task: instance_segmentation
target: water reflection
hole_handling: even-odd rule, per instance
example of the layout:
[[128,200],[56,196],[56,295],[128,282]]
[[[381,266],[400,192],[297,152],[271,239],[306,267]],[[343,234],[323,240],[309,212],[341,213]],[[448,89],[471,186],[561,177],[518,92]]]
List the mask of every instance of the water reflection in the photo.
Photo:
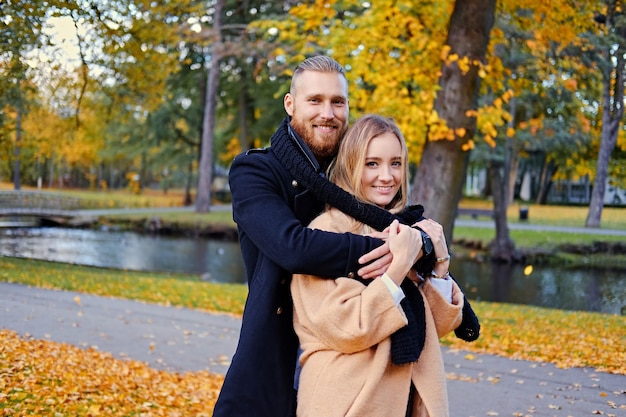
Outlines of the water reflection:
[[131,232],[111,232],[88,230],[53,228],[21,228],[17,229],[0,229],[0,255],[13,256],[105,267],[134,270],[194,273],[202,275],[204,279],[217,282],[245,283],[245,276],[238,244],[234,242],[159,236],[142,235]]
[[[13,256],[133,270],[161,271],[200,274],[204,279],[216,282],[245,283],[245,273],[238,244],[233,242],[199,239],[140,235],[135,233],[54,228],[0,229],[0,255]],[[621,314],[626,308],[626,281],[618,271],[604,270],[538,267],[528,276],[524,275],[522,266],[482,263],[457,258],[452,263],[451,270],[470,299],[541,306],[569,310],[595,311],[612,314]]]
[[613,270],[542,267],[535,267],[533,272],[528,276],[524,275],[522,266],[517,265],[482,263],[457,260],[451,266],[451,272],[456,276],[467,295],[471,299],[541,306],[569,310],[594,311],[619,315],[626,306],[626,282],[618,271]]

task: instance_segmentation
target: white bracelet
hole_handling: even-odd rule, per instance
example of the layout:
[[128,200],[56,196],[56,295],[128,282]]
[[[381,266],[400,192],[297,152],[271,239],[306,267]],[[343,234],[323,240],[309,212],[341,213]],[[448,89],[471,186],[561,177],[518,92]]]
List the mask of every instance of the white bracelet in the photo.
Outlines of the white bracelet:
[[439,258],[436,258],[435,263],[442,263],[450,260],[451,258],[450,254],[447,255],[447,256]]

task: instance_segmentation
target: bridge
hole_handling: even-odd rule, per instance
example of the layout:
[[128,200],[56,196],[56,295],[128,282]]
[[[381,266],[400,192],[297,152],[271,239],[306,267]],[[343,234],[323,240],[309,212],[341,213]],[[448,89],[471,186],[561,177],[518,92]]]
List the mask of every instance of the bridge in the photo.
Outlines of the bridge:
[[[166,207],[150,207],[130,208],[126,207],[106,208],[95,207],[92,201],[70,196],[62,193],[30,191],[6,191],[0,191],[0,227],[7,226],[13,227],[20,226],[62,225],[71,223],[75,225],[88,223],[94,218],[105,215],[135,213],[147,213],[152,215],[156,212],[191,212],[195,210],[194,206]],[[230,204],[216,204],[211,207],[211,211],[224,211],[232,209]]]
[[[80,210],[87,208],[84,201],[79,198],[60,193],[48,192],[26,191],[0,191],[0,219],[5,220],[7,224],[11,225],[32,224],[43,224],[50,223],[57,224],[80,215]],[[29,222],[24,222],[25,217],[31,220]]]

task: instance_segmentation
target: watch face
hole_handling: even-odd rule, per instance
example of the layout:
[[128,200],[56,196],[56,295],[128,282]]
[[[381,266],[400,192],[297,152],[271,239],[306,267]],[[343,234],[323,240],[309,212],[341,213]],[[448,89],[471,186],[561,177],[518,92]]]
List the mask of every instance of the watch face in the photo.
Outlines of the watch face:
[[423,246],[424,256],[426,256],[430,255],[433,251],[434,247],[430,238],[428,234],[422,230],[420,228],[420,230],[422,237]]
[[420,229],[421,228],[415,227],[420,231],[422,238],[422,248],[423,254],[418,260],[414,266],[417,273],[423,276],[429,276],[433,269],[435,262],[435,256],[433,243],[427,233]]

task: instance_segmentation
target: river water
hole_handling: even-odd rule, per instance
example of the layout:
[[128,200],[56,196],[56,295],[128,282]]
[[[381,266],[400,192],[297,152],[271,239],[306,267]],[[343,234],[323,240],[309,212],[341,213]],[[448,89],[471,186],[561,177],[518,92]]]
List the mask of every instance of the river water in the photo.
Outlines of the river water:
[[[55,228],[0,228],[0,255],[37,259],[131,270],[177,272],[201,275],[207,281],[226,283],[245,283],[245,273],[238,244],[234,242],[203,239],[144,235],[131,232]],[[623,271],[596,269],[570,269],[536,266],[529,276],[524,275],[522,266],[494,265],[488,262],[454,259],[450,270],[460,283],[464,291],[471,300],[494,301],[538,306],[568,310],[593,311],[611,314],[626,314],[626,278]]]

